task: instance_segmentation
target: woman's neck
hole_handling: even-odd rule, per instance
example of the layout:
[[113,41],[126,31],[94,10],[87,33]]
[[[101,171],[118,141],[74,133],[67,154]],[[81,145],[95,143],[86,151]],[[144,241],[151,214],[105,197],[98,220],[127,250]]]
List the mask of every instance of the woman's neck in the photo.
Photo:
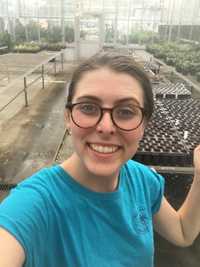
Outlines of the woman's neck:
[[73,155],[61,164],[61,167],[72,176],[72,178],[82,185],[88,188],[93,191],[98,192],[112,192],[116,190],[118,186],[118,182],[119,172],[109,176],[99,176],[90,172],[83,163],[78,156],[74,153]]

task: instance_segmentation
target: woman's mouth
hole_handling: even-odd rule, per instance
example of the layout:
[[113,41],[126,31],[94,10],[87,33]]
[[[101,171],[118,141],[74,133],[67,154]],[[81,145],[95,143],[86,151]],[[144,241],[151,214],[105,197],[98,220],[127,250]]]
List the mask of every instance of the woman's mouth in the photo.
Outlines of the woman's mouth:
[[116,152],[118,150],[119,150],[120,147],[116,145],[108,145],[110,146],[106,145],[94,144],[91,143],[87,145],[89,145],[89,146],[93,151],[105,154],[108,154]]

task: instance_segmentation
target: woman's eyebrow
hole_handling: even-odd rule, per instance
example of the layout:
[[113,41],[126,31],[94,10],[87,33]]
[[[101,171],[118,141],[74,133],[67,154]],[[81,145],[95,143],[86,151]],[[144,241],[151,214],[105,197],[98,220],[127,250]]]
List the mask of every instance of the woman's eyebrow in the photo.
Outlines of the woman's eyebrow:
[[98,102],[102,102],[101,99],[95,96],[87,95],[82,96],[77,98],[78,101],[87,100],[92,100]]
[[[85,95],[83,96],[79,97],[78,96],[77,101],[81,101],[85,100],[94,101],[100,103],[104,102],[101,100],[102,99],[95,96],[89,95]],[[115,101],[114,104],[117,105],[115,104],[120,104],[126,102],[133,102],[135,104],[140,106],[141,105],[137,99],[133,97],[125,97],[127,98],[123,98]]]
[[134,104],[141,105],[137,99],[133,97],[127,97],[129,98],[125,98],[117,100],[115,103],[118,104],[125,102],[133,102]]

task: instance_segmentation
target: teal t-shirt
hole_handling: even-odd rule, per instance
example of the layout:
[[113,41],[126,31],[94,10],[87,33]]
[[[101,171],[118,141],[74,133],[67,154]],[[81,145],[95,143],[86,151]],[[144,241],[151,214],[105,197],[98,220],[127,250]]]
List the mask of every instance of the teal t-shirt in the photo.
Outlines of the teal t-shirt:
[[24,181],[20,183],[0,205],[0,226],[10,232],[20,243],[25,251],[26,259],[24,265],[26,267],[153,267],[154,247],[152,221],[152,215],[157,212],[160,206],[163,193],[164,180],[161,176],[142,164],[130,160],[121,168],[118,188],[115,192],[105,193],[94,192],[83,186],[78,183],[58,165],[43,169]]

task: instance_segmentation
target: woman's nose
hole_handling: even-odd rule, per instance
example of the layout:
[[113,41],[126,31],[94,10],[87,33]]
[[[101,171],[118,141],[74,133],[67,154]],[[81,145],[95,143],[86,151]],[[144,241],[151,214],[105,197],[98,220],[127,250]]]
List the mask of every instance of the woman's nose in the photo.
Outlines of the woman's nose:
[[98,123],[96,128],[98,132],[103,133],[109,134],[113,134],[116,130],[116,126],[114,124],[112,120],[111,114],[107,111],[102,115],[102,117],[99,123]]

